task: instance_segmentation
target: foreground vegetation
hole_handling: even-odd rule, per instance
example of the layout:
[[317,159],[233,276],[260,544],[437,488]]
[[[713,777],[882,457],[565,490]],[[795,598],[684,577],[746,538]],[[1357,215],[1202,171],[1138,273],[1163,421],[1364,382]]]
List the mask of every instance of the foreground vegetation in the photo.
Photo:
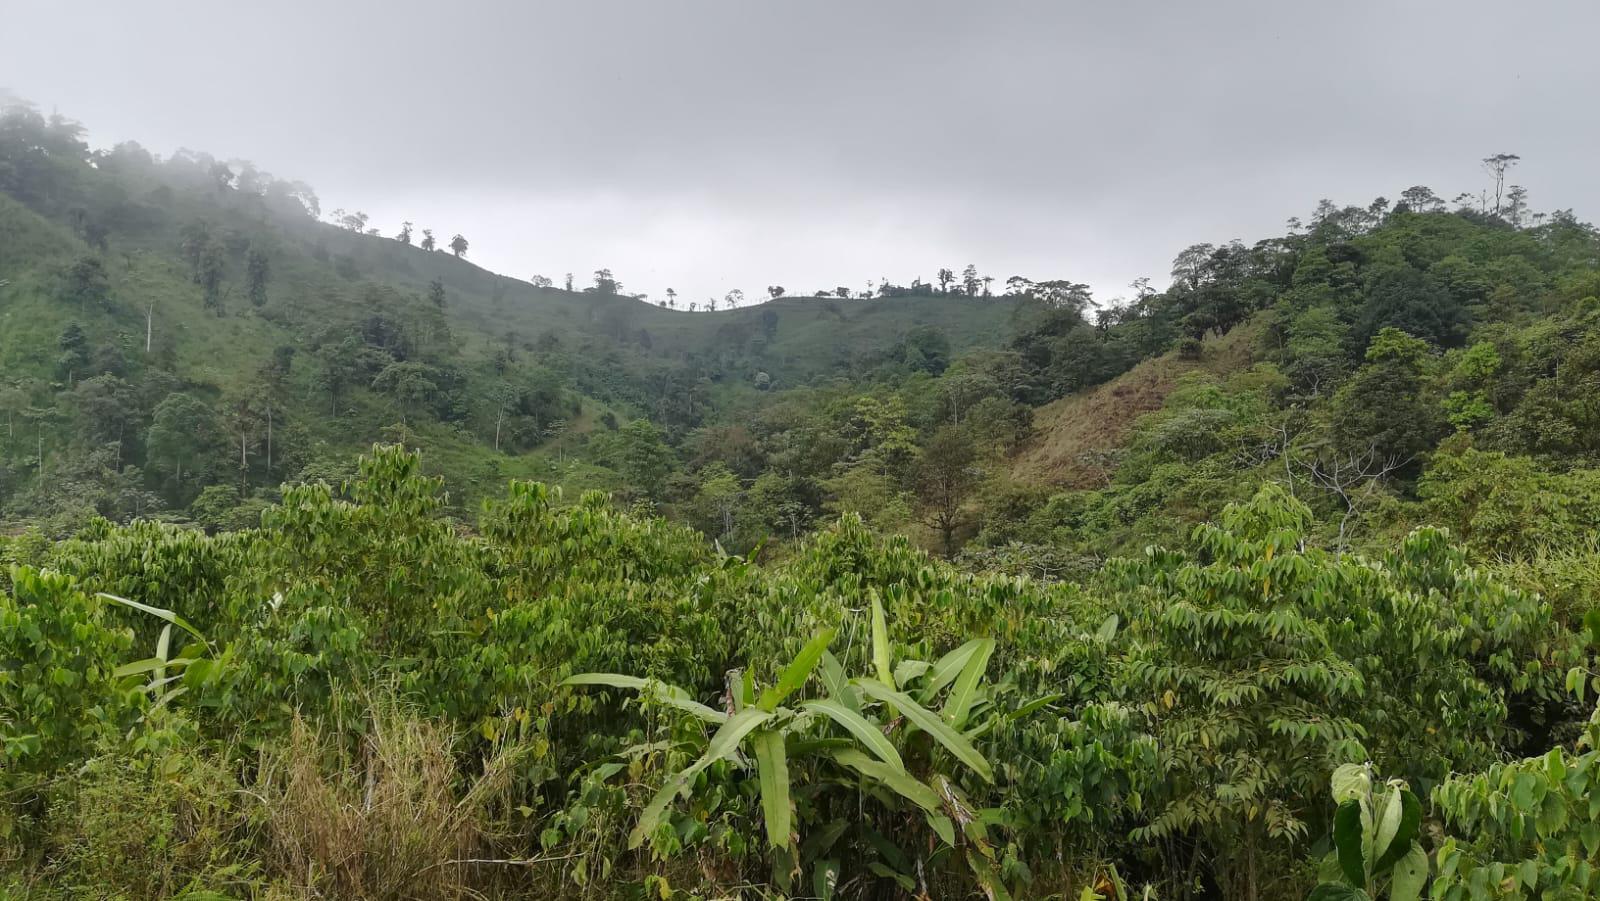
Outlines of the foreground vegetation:
[[160,524],[97,525],[71,541],[10,540],[0,638],[5,860],[14,897],[891,897],[1142,897],[1353,898],[1382,886],[1404,899],[1430,881],[1432,897],[1582,897],[1595,890],[1598,822],[1588,635],[1542,600],[1469,565],[1444,532],[1420,528],[1379,557],[1332,553],[1308,544],[1310,511],[1279,488],[1265,488],[1177,547],[1116,561],[1080,584],[967,574],[846,518],[767,566],[724,554],[681,526],[619,512],[598,494],[561,507],[543,485],[519,483],[484,508],[481,532],[466,535],[439,516],[444,497],[413,453],[380,447],[347,486],[293,486],[255,529],[212,536]]

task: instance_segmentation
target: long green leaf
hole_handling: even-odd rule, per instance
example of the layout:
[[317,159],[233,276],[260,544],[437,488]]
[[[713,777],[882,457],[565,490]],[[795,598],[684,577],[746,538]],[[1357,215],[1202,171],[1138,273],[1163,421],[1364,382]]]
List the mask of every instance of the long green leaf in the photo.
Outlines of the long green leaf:
[[202,642],[209,644],[203,635],[183,618],[172,610],[150,606],[122,597],[102,592],[97,595],[104,599],[150,614],[167,622],[178,626],[193,635]]
[[874,666],[880,681],[893,688],[895,684],[892,668],[888,633],[883,605],[875,593],[871,599],[871,632]]
[[944,720],[957,730],[964,726],[989,660],[995,648],[994,641],[985,639],[974,651],[963,667],[941,711]]
[[1005,887],[999,873],[995,870],[992,862],[979,854],[970,853],[965,856],[977,880],[988,901],[1011,901],[1011,896]]
[[931,703],[940,691],[956,679],[972,656],[988,639],[972,639],[941,657],[933,666],[919,694],[923,704]]
[[664,816],[667,807],[673,799],[689,783],[683,772],[670,775],[642,812],[639,821],[629,835],[628,848],[637,849],[648,836],[654,833]]
[[670,777],[649,803],[629,838],[629,849],[637,848],[659,825],[672,798],[689,785],[693,777],[712,764],[732,754],[746,735],[771,718],[773,714],[754,708],[746,708],[725,721],[713,736],[704,754],[694,763],[680,772]]
[[621,674],[593,672],[573,675],[563,680],[559,684],[563,686],[596,685],[630,689],[642,691],[651,684],[651,680],[638,677]]
[[927,812],[937,813],[940,809],[940,799],[933,789],[903,770],[894,768],[855,750],[846,750],[833,754],[836,761],[864,775],[878,781]]
[[839,661],[829,652],[825,651],[822,656],[821,665],[821,675],[824,686],[832,698],[853,711],[859,712],[860,704],[855,687],[851,685]]
[[895,684],[903,687],[926,673],[931,669],[931,665],[924,661],[913,659],[906,659],[901,661],[894,667]]
[[791,811],[789,776],[783,735],[779,730],[758,730],[753,737],[764,820],[769,843],[776,848],[786,847],[790,841],[792,810]]
[[113,670],[113,678],[118,680],[131,676],[150,672],[167,667],[186,667],[195,662],[187,658],[178,658],[167,661],[157,657],[152,657],[122,665]]
[[814,637],[785,669],[776,683],[763,691],[756,705],[770,713],[786,698],[803,685],[817,666],[835,635],[835,630],[830,628]]
[[663,703],[691,714],[705,721],[720,725],[728,720],[727,714],[693,700],[685,690],[655,680],[614,673],[584,673],[571,676],[559,683],[563,686],[578,686],[593,685],[637,690],[642,694],[647,694]]
[[800,708],[821,713],[829,717],[842,726],[885,763],[901,771],[905,769],[902,759],[893,745],[881,731],[858,713],[834,699],[805,701]]
[[919,705],[910,697],[875,680],[863,679],[858,682],[866,694],[884,703],[892,705],[916,726],[931,736],[986,781],[993,782],[993,772],[989,763],[964,736],[954,730],[938,716]]
[[1024,718],[1039,710],[1048,706],[1064,696],[1060,693],[1053,693],[1033,700],[1012,711],[1005,715],[1007,719],[1016,720]]

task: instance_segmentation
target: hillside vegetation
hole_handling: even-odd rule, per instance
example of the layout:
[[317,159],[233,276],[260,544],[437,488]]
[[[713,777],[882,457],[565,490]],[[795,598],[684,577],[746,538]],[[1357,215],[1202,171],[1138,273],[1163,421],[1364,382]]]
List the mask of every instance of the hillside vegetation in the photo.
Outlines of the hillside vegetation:
[[0,888],[17,898],[1128,899],[1578,899],[1600,895],[1600,542],[1600,233],[1569,213],[1535,214],[1505,177],[1513,156],[1490,157],[1493,189],[1447,204],[1422,186],[1360,208],[1325,203],[1277,239],[1190,247],[1175,261],[1170,285],[1102,306],[1073,281],[1012,278],[995,299],[974,271],[863,297],[793,298],[717,314],[663,309],[626,296],[607,272],[585,293],[502,279],[449,254],[316,221],[307,188],[189,154],[159,163],[130,146],[89,154],[72,125],[18,110],[0,120],[0,411],[6,415],[0,504],[16,525],[0,538]]
[[438,238],[405,226],[404,240],[368,233],[364,216],[336,211],[325,224],[309,187],[187,151],[161,162],[134,143],[91,153],[74,123],[16,107],[0,116],[0,416],[0,517],[68,532],[94,516],[158,515],[212,525],[250,522],[282,481],[348,470],[350,459],[376,439],[400,440],[435,451],[462,513],[505,475],[537,475],[579,485],[623,486],[617,454],[588,446],[590,433],[648,420],[660,432],[663,453],[734,404],[832,377],[858,377],[879,367],[930,366],[923,358],[1004,341],[1016,300],[968,295],[792,298],[716,312],[667,309],[627,295],[607,270],[582,292],[538,285],[481,270]]

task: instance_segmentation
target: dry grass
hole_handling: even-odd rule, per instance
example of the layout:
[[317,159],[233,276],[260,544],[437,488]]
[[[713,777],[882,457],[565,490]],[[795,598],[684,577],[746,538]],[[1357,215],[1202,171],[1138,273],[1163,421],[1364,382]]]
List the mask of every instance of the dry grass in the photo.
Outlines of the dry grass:
[[501,754],[487,763],[483,773],[464,791],[458,793],[451,734],[444,726],[411,716],[389,701],[374,706],[370,730],[357,752],[344,751],[302,721],[295,722],[287,744],[263,755],[258,794],[265,811],[265,844],[273,873],[308,897],[392,901],[419,899],[455,899],[474,896],[470,859],[484,846],[486,810],[510,782],[515,754]]
[[1199,360],[1183,360],[1175,352],[1140,363],[1127,373],[1088,391],[1058,399],[1035,410],[1035,436],[1012,458],[1011,476],[1019,482],[1073,489],[1102,487],[1110,474],[1110,453],[1124,445],[1137,418],[1159,409],[1184,375],[1198,370],[1222,376],[1249,368],[1258,331],[1248,323],[1219,338],[1207,338]]

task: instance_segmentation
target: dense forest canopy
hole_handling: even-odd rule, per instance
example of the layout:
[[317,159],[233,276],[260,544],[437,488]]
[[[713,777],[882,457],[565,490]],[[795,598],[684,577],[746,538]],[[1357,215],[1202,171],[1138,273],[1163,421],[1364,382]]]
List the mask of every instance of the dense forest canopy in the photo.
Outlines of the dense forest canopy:
[[1509,153],[1484,159],[1486,185],[1447,202],[1424,186],[1356,207],[1324,203],[1267,241],[1194,244],[1176,258],[1165,289],[1142,279],[1122,301],[1099,303],[1081,283],[942,266],[931,280],[798,295],[772,284],[763,303],[648,301],[603,268],[590,283],[501,277],[472,265],[470,240],[442,223],[378,235],[363,212],[322,211],[310,186],[195,152],[158,159],[132,142],[90,151],[77,124],[19,104],[0,115],[0,887],[20,898],[1304,898],[1584,898],[1600,892],[1596,639],[1600,639],[1600,232],[1568,212],[1535,213]]

